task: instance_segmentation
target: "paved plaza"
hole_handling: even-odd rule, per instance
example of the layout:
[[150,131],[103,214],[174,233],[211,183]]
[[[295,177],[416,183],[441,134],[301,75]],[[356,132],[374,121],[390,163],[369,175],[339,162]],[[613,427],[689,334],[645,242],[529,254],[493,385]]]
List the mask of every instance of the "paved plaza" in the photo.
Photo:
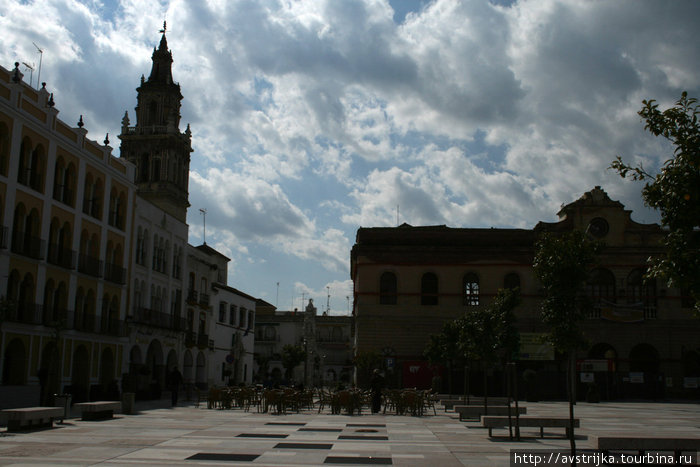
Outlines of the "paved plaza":
[[[419,417],[390,415],[334,415],[307,410],[299,414],[273,415],[251,411],[198,408],[186,403],[174,408],[140,405],[138,415],[116,415],[114,419],[102,421],[83,421],[71,418],[51,429],[9,434],[0,428],[0,465],[168,465],[275,465],[326,465],[465,466],[507,466],[511,449],[564,450],[570,445],[561,428],[545,429],[545,439],[540,439],[538,428],[522,428],[523,439],[520,443],[508,441],[506,430],[493,431],[496,438],[488,438],[488,431],[475,422],[460,422],[456,414],[437,407],[437,414]],[[631,436],[700,437],[700,404],[677,403],[610,402],[597,404],[577,403],[576,414],[582,425],[576,431],[577,447],[595,449],[597,436]],[[569,407],[563,402],[522,403],[527,407],[527,415],[567,417]]]

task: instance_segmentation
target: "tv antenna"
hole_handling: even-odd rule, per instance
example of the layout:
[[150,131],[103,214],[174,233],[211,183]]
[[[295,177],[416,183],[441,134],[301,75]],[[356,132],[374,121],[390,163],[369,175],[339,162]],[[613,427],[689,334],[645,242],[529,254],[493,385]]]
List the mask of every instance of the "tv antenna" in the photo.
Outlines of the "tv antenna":
[[[43,56],[43,51],[35,42],[31,42],[35,47],[40,55],[40,60],[38,70],[37,87],[40,82],[41,82],[40,77],[41,79],[41,71]],[[31,74],[30,76],[30,86],[31,84]]]
[[330,311],[330,288],[331,287],[327,286],[327,307],[326,312],[329,313]]
[[199,210],[200,212],[203,216],[203,244],[207,245],[206,244],[206,217],[207,211],[204,207],[204,209],[200,208]]
[[26,67],[25,71],[28,70],[30,71],[30,84],[29,82],[30,88],[32,85],[33,74],[34,68],[34,64],[30,64],[26,62],[22,62],[22,64]]

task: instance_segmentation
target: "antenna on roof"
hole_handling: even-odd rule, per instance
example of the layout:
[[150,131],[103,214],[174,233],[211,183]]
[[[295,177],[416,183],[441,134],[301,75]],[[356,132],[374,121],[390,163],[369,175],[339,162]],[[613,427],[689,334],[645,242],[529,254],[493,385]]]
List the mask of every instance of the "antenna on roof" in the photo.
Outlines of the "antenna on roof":
[[[37,86],[41,81],[41,71],[43,56],[43,50],[34,42],[32,42],[35,47],[40,55],[40,61],[38,69],[38,73]],[[30,84],[31,86],[31,81]]]
[[331,287],[327,286],[327,307],[326,312],[329,313],[330,311],[330,288]]
[[200,208],[199,210],[202,215],[203,215],[203,244],[207,245],[206,244],[206,218],[207,210],[205,209]]
[[29,82],[30,88],[32,85],[33,73],[34,69],[34,65],[26,62],[22,62],[22,64],[26,67],[25,71],[28,70],[30,71],[30,84]]

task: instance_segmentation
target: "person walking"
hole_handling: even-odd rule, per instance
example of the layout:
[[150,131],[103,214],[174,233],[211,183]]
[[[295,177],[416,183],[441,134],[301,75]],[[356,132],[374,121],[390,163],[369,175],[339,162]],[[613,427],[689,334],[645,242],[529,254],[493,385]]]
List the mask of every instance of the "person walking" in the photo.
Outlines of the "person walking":
[[177,405],[178,399],[178,394],[179,388],[182,382],[182,375],[177,367],[173,367],[169,375],[169,382],[171,393],[171,401],[173,407]]

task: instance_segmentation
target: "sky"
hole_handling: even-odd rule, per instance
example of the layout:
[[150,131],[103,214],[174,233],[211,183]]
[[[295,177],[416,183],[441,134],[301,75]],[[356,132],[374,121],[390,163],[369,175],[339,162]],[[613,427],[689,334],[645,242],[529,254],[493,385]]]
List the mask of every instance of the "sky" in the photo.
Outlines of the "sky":
[[121,120],[126,110],[133,117],[140,76],[149,74],[153,49],[159,44],[164,19],[167,23],[167,41],[174,57],[173,76],[183,91],[181,130],[191,124],[193,152],[190,168],[190,244],[199,245],[204,239],[202,208],[206,210],[206,242],[230,258],[228,284],[285,310],[302,307],[312,297],[319,311],[347,315],[351,305],[350,251],[358,228],[401,224],[470,227],[532,228],[539,221],[555,222],[558,209],[598,185],[631,210],[636,222],[658,222],[659,215],[643,206],[640,183],[622,179],[608,168],[617,154],[654,172],[672,155],[672,146],[646,133],[638,113],[644,99],[656,99],[665,109],[685,92],[700,97],[700,43],[697,32],[700,1],[467,0],[103,0],[0,0],[0,64],[10,70],[17,61],[35,65],[32,73],[22,64],[25,79],[38,83],[38,66],[64,122],[74,125],[82,114],[89,137],[102,143],[106,132],[118,157]]

